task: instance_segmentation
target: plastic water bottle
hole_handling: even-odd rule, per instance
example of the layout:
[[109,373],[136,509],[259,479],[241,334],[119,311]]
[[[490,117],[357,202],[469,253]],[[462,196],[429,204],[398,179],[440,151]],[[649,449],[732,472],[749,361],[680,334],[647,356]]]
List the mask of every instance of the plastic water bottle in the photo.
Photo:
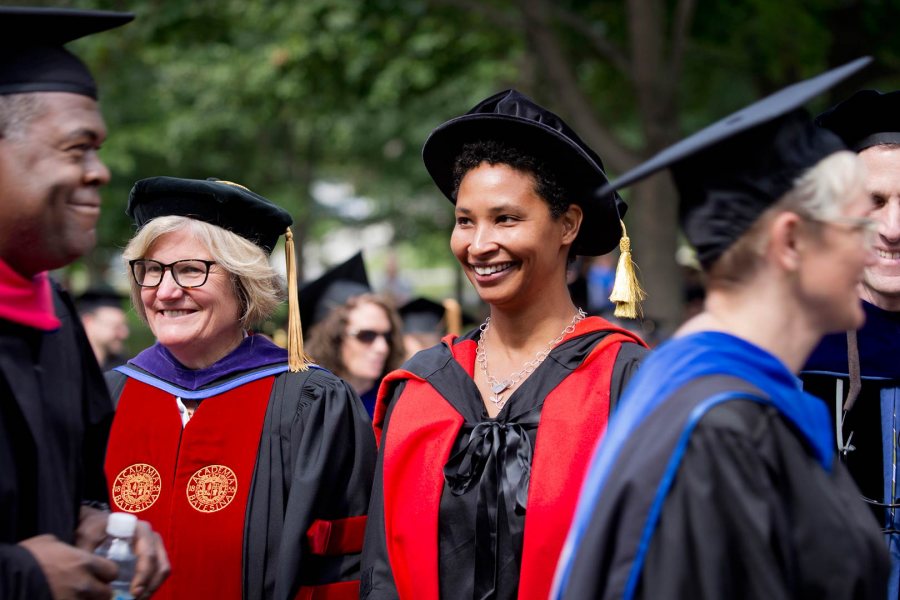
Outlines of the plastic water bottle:
[[137,523],[137,517],[131,513],[117,512],[109,515],[106,531],[108,538],[95,550],[96,554],[113,561],[117,563],[119,569],[117,577],[110,585],[113,590],[111,600],[135,600],[129,591],[135,569],[136,559],[133,549],[134,535]]

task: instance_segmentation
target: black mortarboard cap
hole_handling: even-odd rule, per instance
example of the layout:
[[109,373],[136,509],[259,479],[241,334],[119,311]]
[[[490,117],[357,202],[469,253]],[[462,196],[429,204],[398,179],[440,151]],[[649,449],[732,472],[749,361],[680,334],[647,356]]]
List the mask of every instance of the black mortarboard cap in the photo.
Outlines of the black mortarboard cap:
[[130,193],[126,213],[139,228],[156,217],[174,215],[187,217],[211,223],[249,240],[270,254],[279,238],[293,222],[287,211],[241,185],[213,178],[198,180],[160,176],[140,180],[135,183]]
[[122,302],[125,300],[126,296],[107,286],[89,288],[75,299],[76,308],[80,314],[93,311],[101,307],[107,307],[122,308]]
[[67,43],[82,37],[117,27],[134,19],[134,14],[103,11],[24,7],[0,7],[0,95],[39,92],[68,92],[97,98],[97,89],[93,78],[83,62],[62,46]]
[[446,309],[443,305],[426,298],[418,297],[401,306],[398,311],[402,319],[405,333],[434,333],[443,334],[443,322]]
[[810,79],[794,84],[750,105],[671,146],[601,189],[598,193],[607,193],[627,186],[665,168],[670,168],[680,197],[680,221],[688,240],[694,245],[701,265],[709,266],[746,231],[762,213],[792,187],[798,176],[825,157],[846,147],[836,135],[815,125],[801,105],[860,70],[872,60],[864,57]]
[[571,193],[571,201],[582,207],[584,217],[580,233],[573,246],[576,253],[584,255],[603,255],[616,247],[621,236],[620,220],[628,207],[613,191],[600,195],[594,195],[596,189],[608,182],[600,157],[559,117],[516,90],[506,90],[483,100],[464,115],[452,119],[439,126],[430,134],[423,147],[423,160],[429,173],[442,193],[454,203],[454,164],[465,144],[486,140],[496,140],[513,145],[543,161],[558,175],[558,181]]
[[345,262],[331,268],[317,279],[307,283],[300,289],[300,310],[301,320],[305,328],[310,328],[325,318],[331,310],[343,304],[351,298],[372,291],[367,275],[361,250]]
[[900,144],[900,91],[881,93],[875,90],[861,90],[846,100],[824,112],[816,118],[816,123],[836,133],[852,151],[859,152],[873,146],[883,144]]

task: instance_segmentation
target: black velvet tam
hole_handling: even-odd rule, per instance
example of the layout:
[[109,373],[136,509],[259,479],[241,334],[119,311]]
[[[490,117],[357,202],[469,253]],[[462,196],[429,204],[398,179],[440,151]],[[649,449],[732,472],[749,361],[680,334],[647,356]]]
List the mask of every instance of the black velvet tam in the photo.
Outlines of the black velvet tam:
[[817,124],[836,133],[850,149],[859,152],[875,145],[888,144],[900,144],[900,91],[881,93],[875,90],[861,90],[843,102],[833,107],[816,118]]
[[317,279],[307,283],[300,289],[300,313],[304,331],[321,321],[335,308],[342,305],[352,297],[372,292],[367,275],[361,250],[345,262],[331,268]]
[[104,286],[89,288],[75,299],[75,303],[79,314],[91,312],[99,308],[104,307],[122,308],[123,301],[128,297],[109,287]]
[[86,66],[76,56],[65,49],[63,45],[74,40],[123,25],[134,18],[134,14],[102,11],[23,7],[0,7],[0,95],[37,92],[70,92],[97,99],[97,89],[94,80]]
[[700,263],[707,268],[749,228],[763,212],[792,188],[798,177],[828,155],[847,148],[840,138],[830,131],[816,126],[801,105],[865,67],[872,59],[864,57],[815,77],[787,87],[713,124],[664,150],[602,189],[601,194],[623,188],[665,168],[670,168],[680,197],[680,220],[686,236],[696,250]]
[[574,244],[575,252],[582,255],[598,255],[607,253],[616,247],[621,236],[620,219],[628,208],[613,190],[596,196],[595,191],[608,182],[600,157],[559,117],[516,90],[506,90],[483,100],[464,115],[452,119],[439,126],[430,134],[423,147],[423,160],[428,171],[437,186],[448,199],[455,203],[454,188],[454,164],[464,145],[480,141],[497,140],[514,146],[547,164],[571,196],[569,201],[582,207],[584,218],[580,233]]
[[156,217],[175,215],[197,219],[223,228],[249,240],[270,254],[279,238],[294,221],[288,212],[265,198],[238,184],[213,178],[203,180],[185,179],[160,176],[140,180],[132,187],[126,212],[139,228]]

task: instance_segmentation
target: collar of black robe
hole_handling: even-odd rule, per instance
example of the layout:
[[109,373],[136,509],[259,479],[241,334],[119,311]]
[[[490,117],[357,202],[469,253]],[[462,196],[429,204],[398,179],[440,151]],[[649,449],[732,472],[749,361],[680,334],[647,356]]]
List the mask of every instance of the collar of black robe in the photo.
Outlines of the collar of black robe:
[[[863,379],[900,381],[900,363],[897,359],[900,354],[900,312],[885,311],[868,302],[862,301],[866,317],[865,324],[857,333],[857,342],[859,353],[861,375]],[[813,352],[803,370],[804,374],[821,374],[842,377],[848,377],[848,359],[847,334],[843,332],[825,336],[819,345]]]
[[205,369],[190,369],[184,366],[163,346],[158,342],[140,353],[125,365],[115,370],[186,399],[201,399],[212,396],[259,378],[287,371],[287,352],[262,336],[252,335],[244,338],[240,344],[229,354]]
[[24,7],[0,7],[0,95],[40,92],[69,92],[97,99],[97,86],[89,70],[79,58],[65,49],[63,45],[73,40],[120,26],[134,19],[134,14],[103,11]]

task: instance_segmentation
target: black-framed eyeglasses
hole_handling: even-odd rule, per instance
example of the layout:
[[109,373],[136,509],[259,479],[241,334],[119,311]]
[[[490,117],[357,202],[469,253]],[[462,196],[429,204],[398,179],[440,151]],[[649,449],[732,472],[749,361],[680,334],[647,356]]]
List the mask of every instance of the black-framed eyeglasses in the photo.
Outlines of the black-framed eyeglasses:
[[385,341],[388,345],[391,345],[393,333],[392,331],[382,332],[366,329],[361,330],[351,330],[347,332],[347,335],[354,338],[364,345],[369,345],[375,342],[378,337],[383,337]]
[[205,284],[208,278],[210,267],[217,262],[199,259],[185,259],[166,264],[150,259],[136,259],[129,262],[134,280],[139,286],[148,288],[157,287],[161,282],[166,270],[170,270],[175,283],[185,289],[197,288]]

